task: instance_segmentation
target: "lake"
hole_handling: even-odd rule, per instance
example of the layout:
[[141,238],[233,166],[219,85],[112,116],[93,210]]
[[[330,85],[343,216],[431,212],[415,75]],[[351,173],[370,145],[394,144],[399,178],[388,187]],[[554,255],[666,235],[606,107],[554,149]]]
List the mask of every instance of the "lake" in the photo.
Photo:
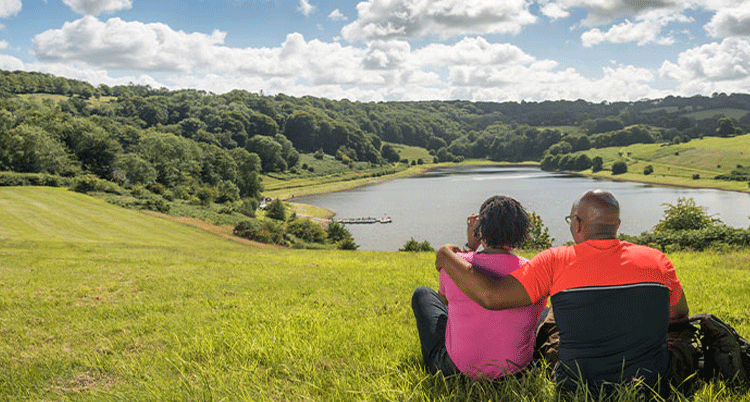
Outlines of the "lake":
[[570,241],[571,237],[564,217],[569,214],[572,202],[588,190],[597,188],[611,191],[620,202],[622,223],[619,232],[634,235],[651,229],[663,217],[664,203],[675,204],[679,197],[692,197],[698,205],[708,207],[708,213],[730,226],[747,228],[750,224],[750,194],[717,190],[664,187],[628,182],[618,182],[559,173],[542,171],[536,167],[463,166],[436,169],[420,176],[387,181],[343,192],[294,198],[295,202],[315,205],[333,210],[337,219],[371,217],[375,218],[390,217],[393,223],[381,224],[346,224],[360,250],[397,251],[412,237],[419,242],[426,240],[435,248],[446,243],[462,245],[466,242],[466,217],[477,212],[483,201],[495,194],[509,196],[521,202],[528,211],[533,211],[540,215],[557,245]]

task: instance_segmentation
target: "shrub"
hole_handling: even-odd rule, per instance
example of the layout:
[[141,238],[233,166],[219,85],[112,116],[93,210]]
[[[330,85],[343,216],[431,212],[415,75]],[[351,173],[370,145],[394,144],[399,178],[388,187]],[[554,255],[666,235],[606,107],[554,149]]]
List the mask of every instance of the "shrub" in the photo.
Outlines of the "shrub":
[[612,166],[612,174],[615,175],[619,174],[623,174],[627,172],[627,164],[623,161],[617,161],[619,162],[614,162]]
[[200,204],[204,206],[208,206],[216,197],[216,193],[214,189],[209,187],[201,187],[195,192],[195,196],[200,200]]
[[230,181],[225,181],[223,180],[219,182],[216,191],[217,195],[215,199],[217,203],[223,203],[232,202],[236,201],[240,199],[240,194],[238,186],[234,183]]
[[603,168],[603,161],[602,157],[598,156],[595,156],[592,160],[592,171],[595,172],[601,171]]
[[237,236],[264,243],[273,244],[286,245],[286,240],[284,235],[283,224],[269,220],[257,221],[259,220],[251,220],[238,223],[232,232]]
[[426,239],[422,242],[417,242],[413,237],[404,244],[403,248],[399,249],[399,251],[420,252],[434,252],[434,249]]
[[687,198],[679,197],[676,204],[662,203],[666,208],[664,212],[664,218],[658,222],[654,229],[655,232],[664,231],[678,231],[702,229],[721,222],[720,220],[710,217],[707,213],[707,208],[702,206],[698,206],[692,198]]
[[521,245],[520,249],[537,250],[543,250],[551,247],[555,239],[550,237],[548,228],[544,224],[541,217],[533,211],[530,215],[531,221],[531,225],[529,231],[529,236],[525,242]]
[[83,175],[75,178],[72,185],[72,189],[77,192],[83,193],[98,192],[102,192],[116,194],[123,194],[122,189],[117,184],[104,180],[92,175]]
[[352,238],[348,238],[340,241],[336,243],[338,248],[338,249],[345,250],[355,250],[360,246],[356,244]]
[[700,179],[700,174],[696,174],[698,173],[694,174],[693,173],[692,178],[693,180],[697,180]]
[[254,198],[249,198],[242,201],[237,209],[238,212],[249,217],[254,218],[256,215],[256,211],[259,205],[259,201]]
[[326,229],[328,239],[333,243],[337,243],[343,240],[352,239],[352,235],[344,225],[338,222],[334,221],[330,221]]
[[59,176],[41,173],[28,173],[6,172],[0,172],[0,186],[41,186],[58,187],[70,185],[70,179],[64,178]]
[[646,175],[650,175],[654,170],[652,165],[648,165],[644,167],[643,174]]
[[304,241],[312,243],[323,243],[327,237],[326,232],[321,226],[313,222],[309,219],[305,218],[306,219],[295,219],[287,224],[287,232]]
[[277,220],[282,221],[286,221],[286,209],[283,203],[280,199],[275,199],[270,203],[266,206],[265,211],[268,218]]

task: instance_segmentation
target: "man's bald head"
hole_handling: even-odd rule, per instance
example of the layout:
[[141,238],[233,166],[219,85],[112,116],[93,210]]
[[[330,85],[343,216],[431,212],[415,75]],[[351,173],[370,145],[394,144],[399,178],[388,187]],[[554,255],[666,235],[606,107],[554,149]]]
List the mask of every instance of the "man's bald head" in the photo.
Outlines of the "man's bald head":
[[613,194],[604,190],[590,190],[581,196],[573,205],[571,213],[579,218],[584,228],[583,240],[594,239],[607,239],[616,238],[618,229],[620,224],[619,209],[619,204]]

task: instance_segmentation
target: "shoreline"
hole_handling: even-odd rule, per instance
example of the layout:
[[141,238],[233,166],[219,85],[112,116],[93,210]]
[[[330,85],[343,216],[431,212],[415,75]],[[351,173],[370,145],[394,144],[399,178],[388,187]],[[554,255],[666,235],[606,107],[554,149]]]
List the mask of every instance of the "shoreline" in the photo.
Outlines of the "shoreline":
[[[294,201],[300,197],[323,195],[346,191],[397,179],[421,176],[437,169],[446,167],[479,166],[531,167],[540,167],[540,163],[531,161],[519,163],[496,162],[481,160],[474,160],[460,163],[444,163],[421,167],[410,172],[411,167],[395,174],[375,178],[371,177],[346,181],[337,181],[307,186],[297,187],[296,189],[308,188],[313,191],[303,191],[301,195],[291,195],[291,197],[282,198],[282,200],[291,204],[295,210],[305,208],[313,208],[323,212],[317,218],[327,220],[336,216],[337,212],[329,209]],[[597,180],[604,180],[616,182],[629,182],[655,186],[694,189],[706,189],[750,194],[750,188],[747,190],[722,188],[718,186],[694,185],[672,183],[656,180],[651,181],[620,177],[609,175],[569,171],[555,171],[557,172],[582,177],[587,177]],[[277,190],[278,193],[285,190]],[[349,181],[351,185],[345,184]]]

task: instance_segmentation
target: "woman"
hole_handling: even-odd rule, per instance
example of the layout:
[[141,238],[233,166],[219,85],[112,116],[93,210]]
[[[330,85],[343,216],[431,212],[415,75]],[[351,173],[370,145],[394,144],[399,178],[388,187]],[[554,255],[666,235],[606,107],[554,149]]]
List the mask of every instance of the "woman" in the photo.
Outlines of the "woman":
[[[412,306],[416,319],[424,362],[430,372],[441,371],[446,375],[462,373],[474,379],[494,379],[521,372],[531,362],[534,349],[534,335],[539,316],[546,304],[545,299],[532,306],[500,311],[485,310],[466,296],[444,271],[439,273],[439,292],[427,287],[420,287],[415,290],[412,300]],[[467,217],[467,251],[459,255],[490,277],[500,278],[524,265],[527,260],[513,254],[513,250],[521,245],[527,237],[531,223],[529,216],[518,201],[504,196],[494,196],[483,202],[479,214]],[[483,248],[481,252],[476,251],[481,244]]]

